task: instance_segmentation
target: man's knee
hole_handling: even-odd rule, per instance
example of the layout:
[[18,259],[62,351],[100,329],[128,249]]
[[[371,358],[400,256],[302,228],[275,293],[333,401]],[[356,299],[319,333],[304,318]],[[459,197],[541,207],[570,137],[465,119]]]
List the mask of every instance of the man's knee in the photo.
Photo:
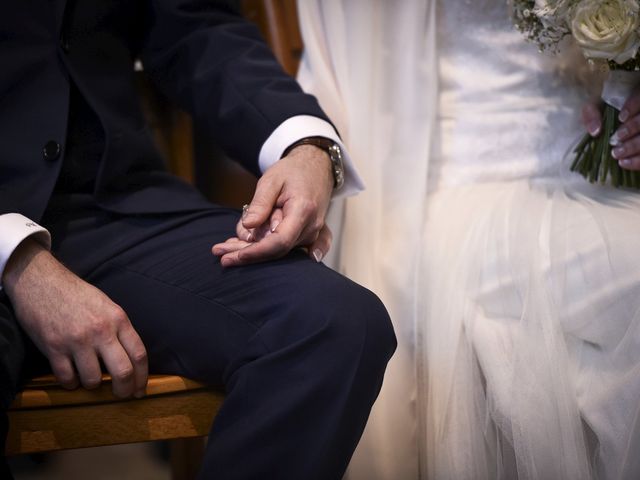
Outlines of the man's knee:
[[299,369],[317,378],[338,377],[362,374],[380,378],[396,346],[396,339],[387,310],[377,296],[370,291],[332,270],[306,261],[285,264],[286,271],[275,276],[278,280],[269,297],[260,308],[254,310],[250,304],[239,308],[252,311],[258,324],[256,333],[227,368],[227,374],[232,373],[249,359],[268,357],[282,360],[287,359]]
[[333,282],[326,283],[312,297],[300,299],[310,328],[315,331],[318,338],[322,343],[327,356],[347,362],[359,362],[367,364],[370,368],[383,369],[396,348],[396,339],[388,312],[378,297],[367,289],[343,277],[336,275]]
[[351,327],[355,330],[358,337],[362,338],[363,344],[363,356],[369,355],[380,360],[386,364],[395,350],[397,343],[391,320],[385,306],[375,294],[361,286],[356,286],[350,296],[355,306],[350,312],[349,318],[338,319],[338,321],[354,323]]

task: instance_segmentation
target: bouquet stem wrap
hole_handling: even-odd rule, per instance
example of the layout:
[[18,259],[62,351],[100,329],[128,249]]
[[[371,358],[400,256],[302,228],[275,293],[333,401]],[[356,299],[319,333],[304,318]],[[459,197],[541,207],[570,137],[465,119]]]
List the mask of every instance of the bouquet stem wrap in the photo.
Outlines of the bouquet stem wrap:
[[609,177],[612,185],[617,188],[622,187],[640,189],[640,172],[635,172],[623,169],[619,166],[618,162],[612,155],[611,138],[620,126],[619,113],[627,99],[640,82],[640,72],[636,71],[616,70],[611,70],[603,88],[602,99],[604,103],[602,114],[602,131],[598,137],[593,137],[587,133],[578,144],[574,151],[576,155],[570,170],[579,172],[592,183],[599,181],[604,184]]

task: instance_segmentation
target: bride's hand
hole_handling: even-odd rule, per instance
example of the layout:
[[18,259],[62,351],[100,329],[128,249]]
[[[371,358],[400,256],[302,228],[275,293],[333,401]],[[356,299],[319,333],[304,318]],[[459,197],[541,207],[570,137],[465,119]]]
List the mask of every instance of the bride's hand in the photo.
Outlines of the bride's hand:
[[602,122],[602,118],[600,109],[597,104],[589,103],[583,107],[582,113],[582,117],[583,123],[585,127],[591,136],[596,137],[600,134],[601,130]]
[[[621,168],[631,170],[640,170],[640,91],[637,91],[628,98],[619,115],[619,120],[623,123],[614,134],[611,139],[611,144],[615,147],[612,151],[613,157],[617,159]],[[583,108],[582,117],[588,132],[593,136],[599,135],[601,130],[601,113],[597,106],[592,104],[588,104]]]

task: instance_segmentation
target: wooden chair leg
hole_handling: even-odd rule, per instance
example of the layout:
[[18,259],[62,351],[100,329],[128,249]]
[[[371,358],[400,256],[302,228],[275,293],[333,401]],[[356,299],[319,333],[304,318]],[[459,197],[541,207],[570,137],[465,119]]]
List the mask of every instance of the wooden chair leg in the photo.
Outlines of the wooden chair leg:
[[195,437],[191,438],[179,439],[170,441],[170,459],[172,475],[172,480],[194,480],[200,468],[202,461],[206,444],[206,437]]

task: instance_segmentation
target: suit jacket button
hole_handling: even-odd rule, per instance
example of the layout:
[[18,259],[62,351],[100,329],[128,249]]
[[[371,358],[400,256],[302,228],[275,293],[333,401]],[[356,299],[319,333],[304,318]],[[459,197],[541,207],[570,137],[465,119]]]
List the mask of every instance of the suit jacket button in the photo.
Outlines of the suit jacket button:
[[45,145],[43,148],[43,158],[46,160],[53,161],[58,159],[60,155],[61,151],[61,145],[57,142],[50,140]]

